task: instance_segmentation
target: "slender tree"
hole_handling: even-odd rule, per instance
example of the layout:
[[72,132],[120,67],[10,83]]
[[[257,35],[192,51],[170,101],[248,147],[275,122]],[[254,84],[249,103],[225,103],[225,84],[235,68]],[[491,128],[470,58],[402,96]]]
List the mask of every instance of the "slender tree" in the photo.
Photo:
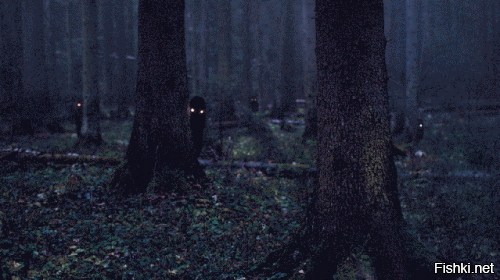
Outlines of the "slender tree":
[[304,93],[306,100],[306,106],[307,112],[305,122],[305,128],[302,136],[304,140],[309,139],[315,139],[317,136],[317,122],[316,85],[316,58],[314,52],[315,43],[314,32],[313,7],[314,1],[305,0],[301,0],[302,4],[301,6],[302,10],[302,32],[303,34],[302,49],[303,77]]
[[252,0],[248,0],[243,2],[243,28],[244,28],[242,36],[243,36],[243,94],[244,98],[249,99],[253,95],[252,90],[252,56],[252,39],[251,26],[252,22],[251,17],[251,6],[253,6]]
[[201,95],[206,96],[207,92],[207,37],[208,33],[207,26],[207,21],[208,5],[207,0],[201,0],[200,2],[199,13],[200,17],[199,22],[199,37],[200,35],[199,42],[199,59],[198,61],[199,65],[198,69],[199,73],[197,74],[199,79],[199,88]]
[[184,20],[185,0],[141,0],[139,4],[139,18],[138,73],[137,86],[135,98],[136,110],[130,143],[127,150],[124,163],[116,172],[109,186],[124,194],[140,193],[146,191],[148,186],[157,186],[162,182],[169,185],[161,185],[162,189],[169,191],[177,187],[169,176],[174,172],[183,172],[183,174],[196,174],[200,170],[194,156],[194,149],[189,137],[187,107],[189,95],[187,84]]
[[115,32],[116,36],[116,51],[117,57],[114,72],[113,95],[114,104],[116,104],[118,109],[118,115],[120,119],[126,118],[128,115],[128,109],[125,103],[127,94],[127,79],[126,64],[127,38],[125,35],[125,28],[126,28],[124,16],[125,3],[129,1],[119,0],[114,0],[114,5],[113,9],[116,28]]
[[53,109],[52,113],[49,117],[53,118],[51,122],[55,121],[54,118],[60,113],[60,106],[59,106],[61,98],[60,93],[60,88],[58,82],[57,71],[56,48],[55,44],[56,44],[57,29],[55,25],[54,8],[54,1],[44,0],[44,9],[46,21],[46,26],[45,30],[46,36],[45,44],[46,48],[46,73],[48,85],[47,84],[51,104]]
[[104,52],[103,63],[104,89],[104,93],[101,95],[105,97],[104,103],[110,103],[108,99],[112,96],[113,80],[113,67],[112,52],[114,48],[114,32],[113,17],[111,16],[113,12],[113,5],[112,1],[102,1],[103,27],[104,31],[103,48]]
[[218,55],[217,64],[217,95],[216,100],[220,103],[219,108],[221,111],[220,117],[225,118],[232,114],[231,108],[234,108],[234,99],[230,96],[231,86],[232,60],[232,43],[231,32],[232,28],[231,11],[231,4],[230,0],[216,0],[217,18],[217,30],[218,34],[217,47],[217,57]]
[[2,1],[0,4],[0,32],[1,37],[0,46],[0,114],[2,118],[10,119],[13,127],[15,123],[20,123],[18,118],[21,110],[22,102],[26,101],[24,98],[24,89],[22,81],[23,56],[22,29],[22,10],[21,1]]
[[99,145],[102,143],[100,124],[100,102],[98,84],[98,68],[97,64],[98,48],[97,36],[98,16],[97,0],[85,0],[81,3],[83,4],[82,14],[83,30],[83,85],[84,115],[82,133],[84,142]]
[[405,39],[406,39],[405,35],[406,31],[405,8],[403,1],[389,1],[390,9],[390,23],[388,33],[388,38],[387,51],[386,53],[389,77],[388,84],[389,93],[391,97],[390,102],[390,110],[404,110],[405,106],[405,82],[406,84],[405,75]]
[[282,33],[283,38],[281,67],[280,96],[278,104],[284,112],[293,112],[295,109],[295,101],[297,92],[297,88],[296,77],[297,79],[295,60],[296,55],[295,48],[296,30],[294,26],[294,18],[293,5],[294,1],[290,0],[284,2],[283,13],[284,20],[283,25],[284,29]]
[[406,18],[407,22],[406,29],[407,30],[406,35],[406,111],[408,115],[408,119],[410,123],[409,127],[411,135],[416,135],[417,121],[418,116],[416,115],[418,104],[418,91],[419,87],[420,65],[419,54],[421,49],[418,31],[418,0],[406,0]]

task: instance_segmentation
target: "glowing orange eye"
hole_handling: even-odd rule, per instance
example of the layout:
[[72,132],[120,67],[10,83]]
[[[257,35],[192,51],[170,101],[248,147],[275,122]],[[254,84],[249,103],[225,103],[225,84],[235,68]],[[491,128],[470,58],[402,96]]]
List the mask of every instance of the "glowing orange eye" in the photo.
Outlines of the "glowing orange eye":
[[82,104],[81,103],[77,103],[77,107],[80,107]]
[[200,114],[203,114],[204,112],[204,110],[200,110]]
[[195,109],[193,108],[191,108],[191,112],[195,112]]

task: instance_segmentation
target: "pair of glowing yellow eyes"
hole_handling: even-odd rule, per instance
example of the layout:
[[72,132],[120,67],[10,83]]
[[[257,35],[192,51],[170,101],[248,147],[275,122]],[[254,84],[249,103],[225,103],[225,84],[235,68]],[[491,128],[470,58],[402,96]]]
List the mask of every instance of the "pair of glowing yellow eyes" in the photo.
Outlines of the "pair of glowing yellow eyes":
[[[193,108],[191,108],[191,112],[194,113],[196,110]],[[200,110],[200,114],[203,114],[204,112],[204,110]]]

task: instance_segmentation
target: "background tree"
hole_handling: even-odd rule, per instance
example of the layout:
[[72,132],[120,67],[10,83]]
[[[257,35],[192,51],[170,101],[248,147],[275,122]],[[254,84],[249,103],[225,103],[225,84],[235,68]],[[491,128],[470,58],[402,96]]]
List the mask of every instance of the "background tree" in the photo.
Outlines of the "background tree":
[[98,83],[98,69],[97,62],[98,50],[97,33],[98,17],[97,0],[85,0],[82,2],[83,6],[82,18],[83,26],[83,92],[84,108],[82,134],[84,143],[100,145],[102,141],[100,125],[100,103]]
[[[103,47],[104,56],[103,59],[103,82],[104,86],[103,89],[103,96],[108,97],[110,96],[113,88],[113,58],[111,54],[115,47],[114,34],[114,30],[113,17],[111,16],[113,12],[113,1],[102,1],[102,19],[104,32]],[[110,104],[109,100],[105,99],[106,104]]]
[[65,20],[66,28],[65,30],[67,62],[67,95],[69,100],[71,100],[69,107],[73,107],[76,102],[80,99],[82,99],[81,76],[81,58],[78,52],[74,50],[75,43],[81,35],[80,29],[75,27],[80,26],[81,18],[77,12],[78,10],[78,5],[74,4],[73,1],[67,1],[65,5]]
[[216,2],[217,12],[217,30],[218,34],[217,47],[217,79],[216,102],[218,102],[219,115],[218,119],[221,121],[230,119],[234,114],[234,100],[231,94],[232,87],[231,83],[232,61],[232,55],[233,47],[231,34],[232,28],[231,3],[230,0],[221,0]]
[[[254,1],[250,0],[243,2],[243,18],[244,16],[243,25],[243,85],[242,94],[249,100],[253,97],[252,76],[252,63],[253,49],[251,27],[252,22],[251,17],[251,9]],[[245,106],[249,106],[249,102],[245,102]]]
[[303,74],[304,94],[306,102],[306,109],[307,111],[305,121],[305,127],[303,135],[303,139],[309,139],[316,138],[317,134],[317,122],[316,99],[316,58],[314,53],[315,39],[313,29],[314,31],[314,2],[307,0],[303,0],[301,1],[302,41],[302,52]]
[[[186,55],[185,48],[184,14],[185,0],[165,1],[145,0],[139,2],[139,14],[138,77],[136,94],[135,98],[136,110],[130,143],[127,150],[124,163],[116,172],[110,186],[125,194],[140,193],[145,191],[150,182],[159,182],[165,176],[169,176],[175,171],[183,172],[186,176],[194,173],[198,170],[193,148],[189,135],[187,107],[189,95],[187,89]],[[164,189],[169,190],[175,187],[172,183]]]
[[27,17],[24,17],[23,30],[24,35],[23,38],[25,42],[24,54],[23,81],[27,100],[23,100],[23,109],[21,113],[21,118],[30,124],[32,128],[40,124],[42,124],[52,109],[49,94],[48,84],[49,76],[47,76],[45,45],[45,23],[43,13],[44,9],[42,1],[29,0],[24,2],[24,11]]
[[417,0],[406,0],[406,17],[407,22],[406,29],[406,75],[406,110],[410,126],[412,136],[416,134],[415,128],[417,127],[417,120],[418,96],[420,69],[421,64],[419,55],[421,50],[421,41],[418,34],[419,24],[418,13],[419,9]]
[[1,34],[0,49],[0,117],[11,120],[11,127],[20,122],[20,111],[22,110],[23,102],[26,102],[22,80],[23,56],[22,21],[22,7],[20,1],[2,1],[0,4],[0,30]]
[[46,38],[45,42],[46,50],[46,68],[47,86],[50,102],[52,106],[51,110],[48,115],[49,118],[48,123],[54,123],[58,114],[61,113],[61,107],[59,106],[61,98],[59,79],[58,75],[62,74],[58,69],[56,57],[56,42],[60,35],[56,26],[55,11],[54,12],[55,5],[54,1],[48,0],[44,0],[45,26],[45,30]]
[[116,26],[116,53],[117,57],[114,70],[115,71],[114,76],[115,77],[113,85],[113,100],[117,107],[117,114],[120,119],[125,119],[128,115],[128,109],[125,103],[126,99],[128,86],[127,87],[129,77],[126,69],[126,57],[128,48],[127,47],[127,38],[125,35],[125,28],[126,28],[124,15],[125,1],[121,0],[115,0],[113,9]]
[[297,76],[296,71],[297,66],[295,62],[296,56],[295,48],[296,30],[294,24],[294,11],[293,7],[294,1],[285,1],[283,5],[283,10],[282,53],[281,66],[280,91],[278,101],[278,105],[283,112],[291,113],[296,109],[295,102],[297,91],[297,87],[296,80]]

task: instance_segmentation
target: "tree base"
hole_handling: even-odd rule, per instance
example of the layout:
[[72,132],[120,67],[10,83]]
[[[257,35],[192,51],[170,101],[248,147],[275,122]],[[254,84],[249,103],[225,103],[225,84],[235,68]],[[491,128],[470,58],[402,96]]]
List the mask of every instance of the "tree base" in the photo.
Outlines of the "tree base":
[[381,244],[380,240],[373,238],[356,238],[358,244],[336,246],[331,242],[319,240],[311,234],[302,229],[296,232],[290,241],[277,250],[271,253],[258,265],[248,271],[247,275],[262,277],[279,277],[275,279],[331,279],[337,277],[336,279],[344,279],[350,275],[355,275],[356,279],[382,279],[397,279],[410,280],[433,279],[445,280],[457,279],[459,275],[443,274],[434,274],[434,262],[444,262],[427,250],[412,234],[405,230],[398,239],[403,244],[406,261],[405,268],[405,276],[397,277],[384,274],[391,269],[385,267],[392,262],[387,259],[387,250],[380,249]]

